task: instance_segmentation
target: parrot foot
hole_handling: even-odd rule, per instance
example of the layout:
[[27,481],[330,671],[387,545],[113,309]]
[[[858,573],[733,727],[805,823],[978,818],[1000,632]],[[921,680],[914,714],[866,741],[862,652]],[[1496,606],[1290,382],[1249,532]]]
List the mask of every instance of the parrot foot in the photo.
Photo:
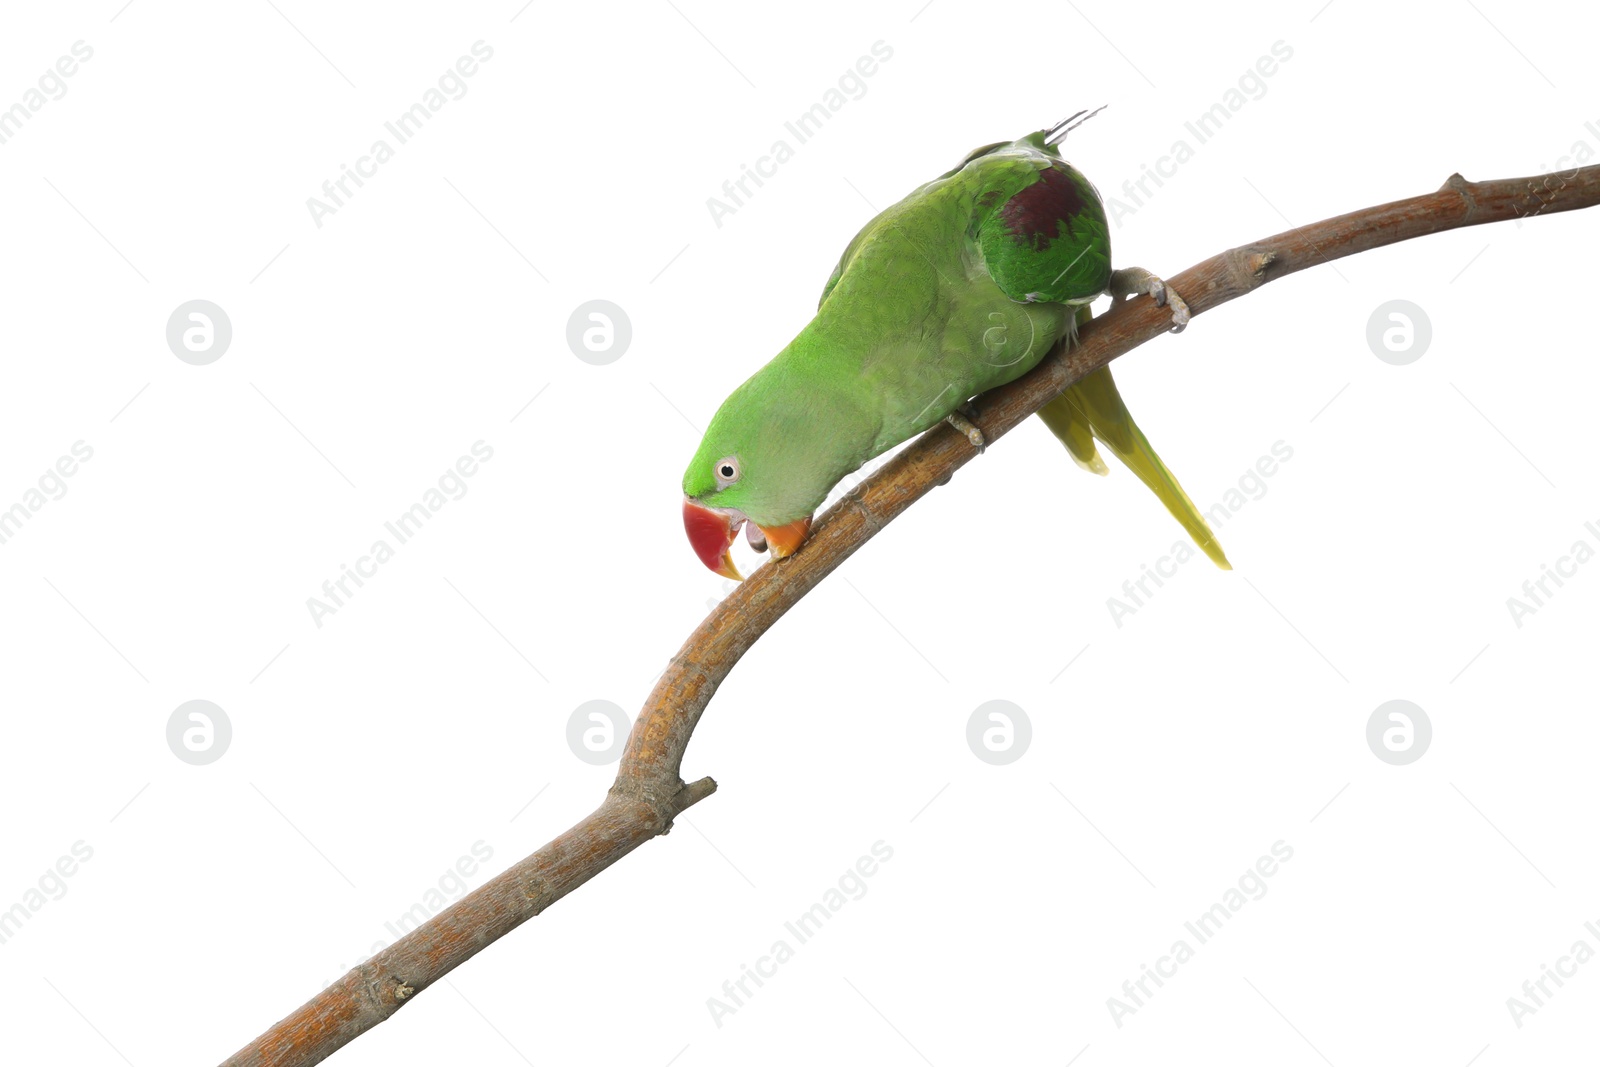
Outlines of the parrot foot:
[[1165,306],[1171,308],[1173,325],[1170,332],[1179,333],[1187,326],[1192,316],[1185,300],[1160,278],[1144,268],[1127,268],[1113,271],[1108,291],[1115,301],[1135,295],[1144,294],[1151,296],[1158,306]]
[[[947,416],[945,421],[964,436],[980,454],[985,451],[987,442],[981,430],[963,414],[954,412]],[[976,414],[975,409],[968,404],[963,406],[970,414]]]

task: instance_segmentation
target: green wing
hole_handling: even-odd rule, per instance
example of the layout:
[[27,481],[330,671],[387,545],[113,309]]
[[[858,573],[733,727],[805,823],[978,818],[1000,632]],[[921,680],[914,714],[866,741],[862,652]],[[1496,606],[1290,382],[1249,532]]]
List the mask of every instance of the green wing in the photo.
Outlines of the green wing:
[[[1105,213],[1096,189],[1078,170],[1056,156],[1040,151],[1029,161],[1033,179],[1018,189],[1010,175],[980,197],[976,240],[991,277],[1009,298],[1021,302],[1085,303],[1106,290],[1111,274],[1110,239]],[[1005,157],[977,163],[980,170],[1007,165],[1007,170],[1015,169],[1012,153],[1002,153]]]
[[[845,277],[845,267],[850,265],[850,258],[856,254],[856,248],[880,216],[874,216],[845,246],[845,254],[838,259],[838,266],[834,268],[834,274],[827,275],[827,284],[822,286],[822,296],[816,302],[816,306],[822,307],[822,301],[826,301],[828,293],[832,293],[840,278]],[[963,157],[961,162],[932,180],[940,183],[961,174],[967,165],[983,155],[988,155],[996,149],[1002,149],[1013,141],[995,141],[994,144],[985,144],[974,149]],[[925,186],[921,186],[909,195],[913,197],[934,182],[929,182]]]
[[[988,272],[1007,297],[1018,302],[1084,303],[1106,290],[1111,272],[1109,229],[1099,194],[1083,174],[1060,158],[1052,146],[1042,146],[1042,133],[1012,142],[999,142],[974,149],[956,167],[906,197],[909,202],[930,186],[954,181],[971,189],[974,213],[968,235],[975,241]],[[871,232],[880,215],[863,227],[849,243],[822,290],[819,307],[834,290],[863,238]]]

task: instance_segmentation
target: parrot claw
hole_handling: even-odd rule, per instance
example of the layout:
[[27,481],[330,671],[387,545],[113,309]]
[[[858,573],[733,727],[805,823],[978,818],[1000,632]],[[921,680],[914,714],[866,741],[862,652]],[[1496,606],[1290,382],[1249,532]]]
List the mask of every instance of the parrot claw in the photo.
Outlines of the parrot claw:
[[1173,326],[1169,332],[1181,333],[1191,320],[1191,312],[1185,300],[1159,277],[1142,268],[1128,268],[1112,272],[1109,293],[1116,301],[1138,294],[1150,295],[1157,305],[1171,308]]
[[987,442],[981,430],[962,414],[952,413],[946,417],[946,421],[959,432],[964,435],[976,450],[981,454],[985,451]]
[[1182,332],[1191,320],[1191,313],[1185,300],[1174,290],[1167,286],[1162,282],[1162,295],[1155,298],[1158,304],[1167,306],[1171,309],[1173,326],[1170,332],[1175,333]]

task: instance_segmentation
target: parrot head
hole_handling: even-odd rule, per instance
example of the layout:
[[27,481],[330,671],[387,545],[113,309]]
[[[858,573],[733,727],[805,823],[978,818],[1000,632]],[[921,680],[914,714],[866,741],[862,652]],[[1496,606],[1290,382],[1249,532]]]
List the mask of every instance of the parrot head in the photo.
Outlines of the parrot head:
[[812,516],[835,484],[864,460],[867,439],[840,426],[851,405],[843,397],[814,383],[798,383],[775,362],[757,373],[727,398],[712,420],[683,477],[683,520],[691,546],[704,565],[722,576],[742,581],[730,552],[741,525],[755,550],[767,549],[776,560],[794,553],[808,537]]

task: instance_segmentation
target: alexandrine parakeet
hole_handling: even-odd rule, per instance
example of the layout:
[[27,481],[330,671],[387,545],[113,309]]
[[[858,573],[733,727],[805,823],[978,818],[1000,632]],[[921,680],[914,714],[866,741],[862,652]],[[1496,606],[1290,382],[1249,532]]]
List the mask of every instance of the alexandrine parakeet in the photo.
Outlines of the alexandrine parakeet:
[[[1171,307],[1175,330],[1188,322],[1188,307],[1158,279],[1143,269],[1113,271],[1106,215],[1094,185],[1060,156],[1057,145],[1082,113],[1051,128],[976,149],[952,169],[877,215],[850,242],[824,288],[816,315],[786,348],[734,391],[716,412],[683,478],[685,527],[699,559],[719,574],[739,579],[730,550],[741,524],[755,547],[780,558],[796,551],[807,536],[811,517],[837,482],[867,461],[945,419],[982,448],[982,435],[961,413],[971,397],[1021,376],[1043,358],[1060,337],[1073,338],[1093,299],[1107,292],[1118,298],[1142,291]],[[1079,465],[1098,474],[1108,472],[1095,449],[1098,438],[1148,486],[1215,563],[1230,566],[1203,518],[1136,426],[1106,368],[1078,382],[1037,412]]]

